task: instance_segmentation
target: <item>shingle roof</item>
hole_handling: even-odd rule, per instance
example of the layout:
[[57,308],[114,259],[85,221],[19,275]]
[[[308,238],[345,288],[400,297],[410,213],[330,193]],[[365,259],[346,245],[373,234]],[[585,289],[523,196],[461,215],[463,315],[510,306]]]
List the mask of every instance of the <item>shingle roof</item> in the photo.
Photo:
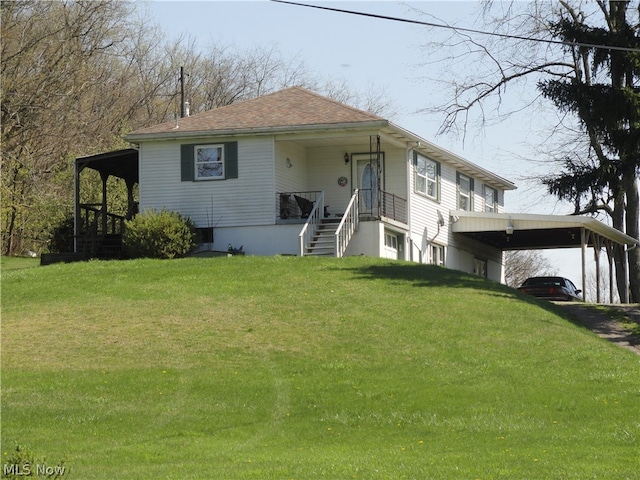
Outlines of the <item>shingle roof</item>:
[[175,122],[169,122],[138,130],[127,136],[129,138],[157,134],[176,133],[176,129],[182,133],[206,132],[215,131],[263,129],[323,125],[338,125],[386,121],[380,117],[335,101],[299,87],[293,87],[249,100],[214,109],[188,117],[180,118],[178,130]]

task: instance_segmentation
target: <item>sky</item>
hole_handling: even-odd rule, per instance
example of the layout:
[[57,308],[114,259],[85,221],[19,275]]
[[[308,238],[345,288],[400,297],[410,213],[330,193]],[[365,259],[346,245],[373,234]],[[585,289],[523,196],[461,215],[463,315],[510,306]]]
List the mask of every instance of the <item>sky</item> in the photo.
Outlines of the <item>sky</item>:
[[[428,61],[433,53],[422,46],[444,32],[439,29],[261,0],[255,1],[176,1],[154,0],[146,3],[152,18],[171,39],[187,34],[197,40],[198,47],[205,49],[208,45],[217,44],[236,47],[241,51],[259,46],[275,46],[285,58],[299,57],[310,71],[322,78],[346,79],[355,91],[367,91],[373,85],[384,90],[397,113],[388,120],[515,183],[519,189],[505,194],[505,209],[509,212],[552,214],[570,214],[573,208],[548,195],[543,187],[524,178],[539,172],[540,165],[522,160],[535,155],[535,147],[543,142],[533,111],[524,111],[505,122],[482,129],[471,124],[464,139],[458,136],[436,136],[444,116],[417,112],[443,99],[432,79],[439,77],[438,65]],[[403,2],[381,1],[312,1],[294,0],[300,3],[309,3],[341,9],[363,11],[383,15],[471,27],[479,11],[479,3],[463,0]],[[569,277],[578,285],[581,280],[581,257],[580,248],[544,251],[558,274]],[[505,91],[505,102],[519,102],[521,93]],[[589,250],[588,258],[594,257]]]

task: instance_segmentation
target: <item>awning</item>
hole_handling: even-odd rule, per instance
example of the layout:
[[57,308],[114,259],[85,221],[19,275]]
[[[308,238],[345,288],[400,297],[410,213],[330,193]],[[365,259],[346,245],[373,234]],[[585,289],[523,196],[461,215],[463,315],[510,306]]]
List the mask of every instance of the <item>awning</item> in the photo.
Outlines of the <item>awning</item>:
[[[599,264],[600,251],[605,248],[608,252],[610,302],[613,302],[613,262],[612,257],[615,251],[625,251],[638,246],[639,241],[620,231],[602,223],[591,217],[510,213],[469,212],[455,210],[449,212],[452,232],[505,251],[510,250],[556,249],[563,248],[582,248],[582,290],[586,292],[586,248],[593,247],[596,264],[596,286],[597,302],[600,302],[600,269]],[[628,283],[628,270],[626,258],[621,267]],[[622,293],[621,303],[628,303],[628,291]]]
[[456,211],[450,211],[452,232],[462,234],[481,242],[503,250],[515,250],[569,248],[582,247],[582,231],[591,232],[597,235],[586,235],[586,244],[591,247],[598,243],[598,236],[611,241],[619,245],[633,246],[639,244],[637,240],[621,232],[590,217],[580,216],[546,215],[514,213],[499,213]]
[[105,177],[112,176],[124,179],[125,181],[133,183],[139,183],[138,154],[138,150],[130,148],[78,158],[76,160],[76,164],[77,172],[87,167],[97,171]]

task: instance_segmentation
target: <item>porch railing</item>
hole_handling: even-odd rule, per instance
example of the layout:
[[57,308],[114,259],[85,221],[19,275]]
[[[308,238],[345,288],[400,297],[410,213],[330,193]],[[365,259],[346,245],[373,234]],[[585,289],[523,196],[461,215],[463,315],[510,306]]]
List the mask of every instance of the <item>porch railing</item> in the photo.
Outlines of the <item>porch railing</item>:
[[359,190],[356,189],[348,205],[335,233],[335,256],[339,258],[343,256],[349,242],[354,233],[358,229],[359,217],[358,203]]
[[403,223],[407,223],[407,200],[389,192],[380,191],[381,198],[380,199],[380,215]]
[[299,235],[299,255],[304,256],[310,245],[316,233],[318,226],[324,217],[324,191],[321,191],[317,197],[312,209],[308,216],[306,221]]
[[382,190],[360,189],[359,202],[359,212],[362,217],[370,217],[377,218],[384,217],[404,223],[407,223],[407,200],[394,194]]
[[316,191],[301,191],[297,192],[282,192],[276,194],[276,205],[277,219],[281,221],[300,219],[306,219],[309,215],[314,205],[317,201],[318,195],[322,192]]
[[121,238],[124,228],[125,217],[107,212],[103,212],[102,208],[102,204],[79,204],[80,231],[76,234],[76,252],[88,257],[101,256],[113,256],[119,254],[122,249],[122,243]]
[[94,226],[96,233],[104,235],[122,234],[124,230],[124,221],[126,220],[125,216],[118,215],[111,213],[102,211],[101,204],[81,204],[80,207],[82,223],[86,226]]

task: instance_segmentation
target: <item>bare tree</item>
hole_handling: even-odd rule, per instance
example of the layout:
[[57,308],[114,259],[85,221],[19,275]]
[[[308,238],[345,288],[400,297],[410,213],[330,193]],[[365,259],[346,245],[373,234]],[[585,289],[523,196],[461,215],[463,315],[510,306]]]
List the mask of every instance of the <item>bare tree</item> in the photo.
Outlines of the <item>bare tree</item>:
[[[73,202],[73,158],[126,146],[121,137],[133,129],[172,120],[181,110],[180,67],[186,72],[184,89],[194,113],[252,98],[291,85],[315,87],[353,98],[354,94],[345,87],[334,87],[333,83],[322,83],[309,73],[301,59],[283,57],[276,47],[263,46],[241,51],[218,45],[200,50],[195,39],[187,36],[168,42],[162,32],[146,17],[143,7],[134,2],[68,0],[64,1],[27,0],[1,2],[1,115],[2,169],[0,173],[2,253],[13,255],[28,249],[42,251],[52,228],[71,213]],[[368,101],[367,108],[380,108],[386,103]],[[381,94],[370,98],[384,98]]]
[[505,274],[505,281],[506,285],[516,288],[520,286],[528,277],[545,276],[554,276],[556,271],[548,260],[540,250],[524,250],[522,251],[507,251],[504,256]]
[[26,249],[41,250],[52,226],[70,213],[73,202],[72,162],[75,157],[125,146],[121,136],[134,127],[159,122],[172,98],[164,96],[167,91],[174,96],[177,84],[175,74],[169,72],[162,50],[166,48],[158,31],[148,23],[134,3],[102,1],[24,1],[0,3],[2,18],[2,82],[1,129],[3,164],[0,180],[2,191],[2,254],[16,254]]
[[[492,36],[481,36],[454,30],[449,38],[439,43],[436,52],[450,52],[449,56],[431,60],[456,71],[446,76],[445,85],[450,92],[448,102],[428,109],[445,115],[441,132],[466,132],[471,122],[483,125],[504,120],[518,110],[542,108],[545,99],[550,99],[558,111],[558,123],[550,126],[550,135],[565,130],[580,132],[585,154],[576,159],[573,145],[549,158],[563,169],[560,174],[541,174],[538,179],[547,186],[549,192],[574,204],[576,214],[593,214],[601,212],[609,216],[614,227],[635,238],[639,237],[640,203],[638,194],[639,144],[638,125],[640,97],[638,59],[640,55],[640,41],[638,33],[638,6],[631,8],[631,1],[604,1],[589,2],[562,0],[550,3],[540,1],[503,3],[485,2],[480,20]],[[628,254],[631,289],[634,300],[640,298],[640,252],[633,248]],[[519,100],[505,108],[506,96],[532,80],[538,88],[519,90]],[[628,286],[624,279],[621,257],[617,259],[618,289],[624,291]],[[609,109],[612,101],[618,106]]]
[[[60,205],[60,186],[55,180],[68,166],[71,153],[69,147],[90,138],[96,147],[109,143],[114,132],[103,124],[118,122],[101,107],[112,103],[113,93],[121,91],[109,82],[115,80],[110,73],[113,59],[104,57],[106,52],[117,48],[125,39],[119,26],[132,7],[126,3],[84,2],[73,3],[25,1],[27,2],[1,2],[2,22],[2,135],[3,155],[2,184],[3,209],[2,213],[3,253],[12,254],[20,251],[40,233],[32,227],[38,218],[54,212]],[[94,89],[101,89],[104,95],[86,95]],[[105,58],[101,69],[96,69],[99,57]]]

